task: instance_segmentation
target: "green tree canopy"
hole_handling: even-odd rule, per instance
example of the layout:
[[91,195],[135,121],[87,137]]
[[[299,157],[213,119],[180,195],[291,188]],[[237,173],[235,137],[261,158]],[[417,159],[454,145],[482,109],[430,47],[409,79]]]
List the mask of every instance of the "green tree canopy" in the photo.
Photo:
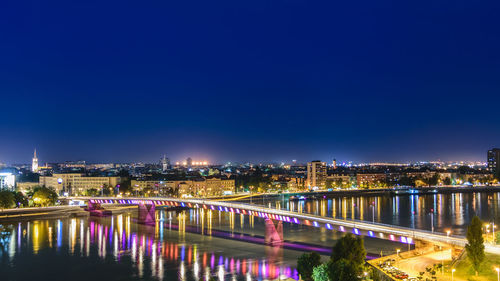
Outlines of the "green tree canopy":
[[474,216],[469,226],[468,227],[466,237],[468,242],[465,247],[466,249],[467,256],[471,263],[477,275],[481,264],[485,260],[484,245],[484,241],[482,227],[483,223],[478,216]]
[[41,187],[34,192],[33,196],[33,200],[36,205],[41,206],[48,206],[53,205],[57,202],[58,197],[57,193],[50,189],[45,187]]
[[3,212],[3,209],[11,208],[15,206],[15,199],[14,195],[11,191],[5,190],[1,191],[0,192],[0,208]]
[[362,266],[365,262],[366,252],[363,241],[361,237],[355,237],[353,234],[349,233],[343,237],[334,245],[331,258],[332,262],[336,262],[344,259],[350,262],[360,271]]
[[331,281],[356,281],[360,280],[359,275],[359,266],[355,262],[342,258],[336,261],[330,260],[328,267],[329,277]]
[[312,278],[314,281],[329,281],[328,265],[326,264],[321,264],[321,265],[314,267],[313,271]]
[[21,192],[15,192],[13,193],[16,206],[21,207],[29,206],[28,205],[28,198]]
[[319,254],[315,252],[308,253],[306,253],[302,255],[298,258],[297,265],[297,270],[303,280],[308,281],[314,280],[312,279],[313,269],[321,264],[321,258]]

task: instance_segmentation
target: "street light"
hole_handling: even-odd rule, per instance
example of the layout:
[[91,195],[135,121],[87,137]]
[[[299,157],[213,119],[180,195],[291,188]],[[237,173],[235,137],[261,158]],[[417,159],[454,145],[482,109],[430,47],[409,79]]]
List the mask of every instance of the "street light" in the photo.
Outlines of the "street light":
[[497,272],[497,281],[500,281],[500,268],[496,267],[495,269]]
[[434,211],[434,209],[431,209],[431,232],[434,232],[433,215]]
[[375,201],[373,201],[371,205],[372,209],[372,223],[376,222],[374,220],[374,215]]
[[452,231],[448,230],[446,232],[447,234],[448,239],[449,237],[451,232]]
[[399,263],[400,255],[399,257],[400,249],[396,249],[397,253],[398,260],[398,264],[397,264],[399,267]]
[[451,271],[452,272],[452,276],[451,280],[453,281],[454,273],[454,272],[457,270],[453,268]]

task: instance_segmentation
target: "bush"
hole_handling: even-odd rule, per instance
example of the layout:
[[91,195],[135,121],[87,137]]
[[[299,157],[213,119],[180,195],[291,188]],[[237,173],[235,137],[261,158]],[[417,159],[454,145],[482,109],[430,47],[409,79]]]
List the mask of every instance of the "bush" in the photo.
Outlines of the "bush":
[[297,265],[297,270],[303,280],[308,281],[314,280],[312,279],[313,269],[321,264],[321,258],[319,254],[315,252],[312,252],[308,254],[307,253],[302,255],[298,258]]
[[3,209],[11,208],[15,206],[15,198],[13,193],[9,191],[5,190],[4,191],[0,191],[0,208],[3,212]]

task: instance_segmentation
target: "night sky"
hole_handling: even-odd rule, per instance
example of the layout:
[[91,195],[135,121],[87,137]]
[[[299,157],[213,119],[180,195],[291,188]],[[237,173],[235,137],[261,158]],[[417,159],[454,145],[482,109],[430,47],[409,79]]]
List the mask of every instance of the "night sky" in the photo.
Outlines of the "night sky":
[[486,150],[500,144],[500,3],[496,1],[361,1],[260,0],[250,1],[101,1],[34,1],[4,0],[0,3],[0,163],[28,163],[35,147],[41,162],[80,160],[95,162],[157,161],[164,153],[176,162],[187,157],[219,163],[227,161],[308,161],[314,159],[348,161],[486,160]]

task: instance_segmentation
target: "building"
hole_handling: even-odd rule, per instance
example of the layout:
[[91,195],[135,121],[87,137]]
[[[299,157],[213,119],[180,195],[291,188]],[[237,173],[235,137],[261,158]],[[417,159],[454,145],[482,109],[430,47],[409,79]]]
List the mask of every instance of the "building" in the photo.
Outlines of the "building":
[[165,154],[161,160],[162,171],[165,172],[169,169],[170,165],[170,161],[169,158],[165,157],[167,156]]
[[490,150],[489,150],[487,154],[487,165],[488,169],[491,173],[500,174],[500,149],[498,148],[494,148]]
[[310,162],[307,163],[307,182],[306,184],[308,188],[313,188],[318,187],[316,188],[324,189],[326,185],[326,180],[327,172],[326,163],[318,160]]
[[363,188],[382,187],[386,187],[387,177],[385,173],[364,173],[362,174],[357,174],[356,179],[357,177],[357,183],[358,187]]
[[171,195],[182,197],[202,197],[219,196],[233,193],[235,189],[235,182],[233,179],[215,178],[208,178],[206,179],[185,180],[167,181],[141,180],[132,180],[131,185],[135,191],[145,192],[153,196],[173,196]]
[[38,172],[38,159],[36,153],[36,148],[34,151],[34,155],[32,159],[32,162],[31,171],[35,173]]
[[121,183],[121,177],[94,177],[86,176],[80,173],[62,173],[60,174],[54,174],[51,176],[40,176],[39,181],[39,185],[54,189],[58,194],[68,193],[70,195],[82,195],[88,190],[93,189],[100,190],[104,188],[114,188]]
[[15,175],[9,172],[3,172],[1,173],[0,174],[0,190],[5,190],[14,191],[15,189],[16,179]]
[[16,185],[16,190],[25,194],[30,191],[34,189],[35,187],[39,186],[39,182],[17,182]]

